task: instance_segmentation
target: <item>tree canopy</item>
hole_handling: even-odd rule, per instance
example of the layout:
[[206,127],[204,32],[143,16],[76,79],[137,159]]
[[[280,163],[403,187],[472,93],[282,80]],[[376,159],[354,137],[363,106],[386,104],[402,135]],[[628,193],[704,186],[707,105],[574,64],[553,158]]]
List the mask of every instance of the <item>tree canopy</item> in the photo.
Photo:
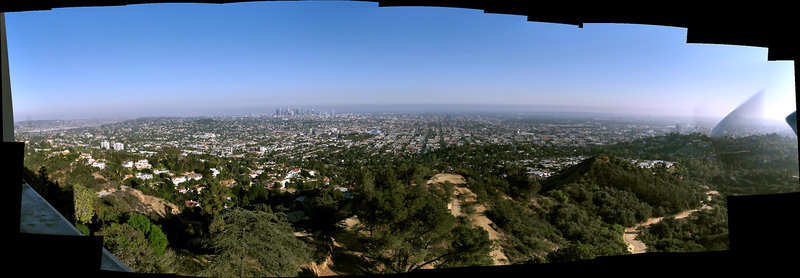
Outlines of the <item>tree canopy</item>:
[[232,208],[224,211],[217,216],[212,224],[212,240],[209,246],[216,251],[213,261],[201,274],[219,277],[253,277],[276,276],[296,276],[300,265],[311,261],[311,249],[304,243],[296,238],[292,229],[286,220],[281,218],[274,214],[260,211],[251,211],[239,208]]

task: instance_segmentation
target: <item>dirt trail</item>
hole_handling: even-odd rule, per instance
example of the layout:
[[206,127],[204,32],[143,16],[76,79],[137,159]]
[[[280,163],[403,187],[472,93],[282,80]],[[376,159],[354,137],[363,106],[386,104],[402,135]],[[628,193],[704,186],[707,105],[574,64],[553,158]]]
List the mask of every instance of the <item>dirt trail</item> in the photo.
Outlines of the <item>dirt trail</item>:
[[[649,218],[644,222],[637,224],[633,227],[629,227],[624,229],[623,239],[627,245],[627,248],[630,253],[635,254],[645,253],[647,249],[646,245],[641,241],[636,239],[639,232],[639,228],[646,227],[664,220],[664,217],[658,217],[656,218]],[[683,219],[700,210],[709,210],[713,208],[708,205],[703,203],[702,208],[687,210],[674,215],[672,216],[676,219]],[[718,191],[708,191],[706,201],[711,201],[713,195],[719,195]]]
[[[466,216],[470,219],[472,224],[480,227],[487,231],[491,240],[498,243],[501,238],[501,234],[494,229],[490,224],[494,223],[485,216],[486,207],[476,203],[477,196],[468,188],[460,186],[455,186],[455,194],[450,205],[451,213],[455,216]],[[494,261],[495,265],[508,265],[509,261],[507,257],[503,252],[501,247],[496,246],[490,254]],[[465,205],[472,206],[473,212],[467,215],[461,208]],[[459,196],[464,196],[464,204],[460,203]]]
[[[352,251],[360,249],[356,236],[356,232],[366,236],[368,232],[364,230],[359,230],[360,222],[356,216],[343,220],[340,224],[344,229],[339,233],[335,235],[333,241],[334,251],[323,264],[312,264],[308,266],[312,271],[321,276],[346,275],[361,275],[366,274],[364,264],[371,264],[360,252]],[[480,226],[489,233],[489,238],[497,243],[502,235],[490,226],[491,222],[484,214],[486,208],[482,205],[476,203],[477,196],[467,188],[463,186],[466,182],[463,176],[455,174],[437,174],[427,181],[427,185],[442,183],[448,181],[456,185],[452,201],[448,204],[448,208],[454,216],[467,216],[475,226]],[[498,245],[490,254],[494,260],[496,265],[507,265],[509,261]],[[467,215],[462,207],[469,204],[475,211]],[[304,233],[297,233],[296,236],[304,236]],[[459,199],[459,195],[463,196],[463,202]],[[425,268],[433,268],[432,264]],[[377,265],[370,265],[376,268]]]
[[428,180],[427,183],[428,184],[445,183],[443,182],[448,181],[456,185],[462,185],[466,184],[466,182],[463,176],[456,174],[441,173],[435,175]]
[[[491,240],[498,243],[502,235],[492,227],[493,222],[485,216],[485,206],[477,203],[477,195],[472,192],[469,188],[465,187],[466,181],[464,177],[457,174],[441,173],[435,175],[428,180],[427,185],[442,183],[448,181],[455,185],[454,195],[448,207],[454,216],[467,216],[471,221],[474,226],[479,226],[487,231]],[[508,258],[502,251],[501,246],[496,246],[490,254],[496,265],[508,265]],[[462,206],[472,206],[473,212],[467,215]],[[463,198],[464,202],[461,202],[460,196]]]

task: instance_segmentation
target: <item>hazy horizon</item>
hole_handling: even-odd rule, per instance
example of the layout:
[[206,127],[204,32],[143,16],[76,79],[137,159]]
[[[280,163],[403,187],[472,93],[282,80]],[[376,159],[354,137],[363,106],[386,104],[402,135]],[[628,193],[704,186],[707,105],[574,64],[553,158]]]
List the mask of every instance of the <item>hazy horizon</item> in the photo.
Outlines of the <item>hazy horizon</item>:
[[781,121],[796,108],[793,61],[768,62],[766,48],[723,45],[686,44],[686,28],[624,24],[586,24],[583,28],[567,25],[532,22],[521,16],[488,14],[472,9],[420,7],[378,7],[377,3],[349,2],[251,2],[228,4],[146,4],[117,7],[64,8],[45,11],[7,13],[6,18],[14,121],[61,119],[130,118],[157,116],[201,116],[274,113],[277,107],[333,107],[339,112],[350,110],[449,110],[468,108],[477,111],[512,109],[516,112],[557,111],[721,119],[758,92],[764,92],[763,117]]
[[522,105],[490,105],[468,104],[354,104],[350,105],[317,106],[309,105],[297,105],[271,106],[260,109],[241,109],[237,111],[219,111],[215,112],[201,111],[182,113],[150,113],[126,115],[122,114],[110,115],[98,115],[83,117],[78,116],[72,117],[55,117],[39,119],[14,119],[15,122],[33,121],[113,119],[126,119],[172,117],[181,118],[233,116],[264,115],[276,115],[276,109],[286,110],[287,108],[293,110],[298,109],[304,112],[313,112],[319,114],[403,114],[499,114],[544,115],[578,115],[624,117],[682,118],[689,119],[694,118],[719,120],[721,117],[694,117],[663,114],[632,113],[620,112],[615,110],[586,107],[554,106]]

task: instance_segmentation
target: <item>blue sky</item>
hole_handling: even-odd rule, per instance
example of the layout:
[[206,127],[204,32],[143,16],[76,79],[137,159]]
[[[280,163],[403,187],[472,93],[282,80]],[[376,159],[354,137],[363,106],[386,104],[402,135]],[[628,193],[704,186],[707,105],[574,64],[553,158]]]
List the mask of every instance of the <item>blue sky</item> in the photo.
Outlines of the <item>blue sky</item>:
[[583,27],[526,21],[526,17],[483,13],[479,10],[430,7],[377,7],[377,3],[343,2],[258,2],[217,5],[211,4],[153,4],[112,7],[71,8],[6,14],[9,59],[15,120],[69,119],[73,118],[207,115],[226,113],[271,113],[276,106],[318,106],[394,104],[468,104],[570,106],[585,110],[642,114],[723,117],[760,90],[764,90],[766,116],[781,119],[795,110],[793,62],[767,62],[767,49],[741,46],[686,44],[686,29],[668,27],[621,24],[587,24]]

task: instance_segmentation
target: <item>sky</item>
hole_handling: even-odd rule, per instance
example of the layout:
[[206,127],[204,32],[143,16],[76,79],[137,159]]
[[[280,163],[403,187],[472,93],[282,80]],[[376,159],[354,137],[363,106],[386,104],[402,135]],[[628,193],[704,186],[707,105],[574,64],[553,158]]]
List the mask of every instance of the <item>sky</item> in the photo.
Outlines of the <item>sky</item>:
[[523,16],[484,13],[480,10],[433,7],[378,7],[377,3],[349,2],[252,2],[230,4],[149,4],[114,7],[67,8],[6,14],[7,40],[15,121],[31,120],[155,116],[193,116],[244,113],[272,113],[276,107],[418,105],[557,106],[566,110],[721,118],[754,95],[763,91],[765,117],[781,119],[796,109],[793,61],[767,61],[767,48],[686,43],[686,28],[625,24],[585,24],[583,28],[568,25],[527,21]]

